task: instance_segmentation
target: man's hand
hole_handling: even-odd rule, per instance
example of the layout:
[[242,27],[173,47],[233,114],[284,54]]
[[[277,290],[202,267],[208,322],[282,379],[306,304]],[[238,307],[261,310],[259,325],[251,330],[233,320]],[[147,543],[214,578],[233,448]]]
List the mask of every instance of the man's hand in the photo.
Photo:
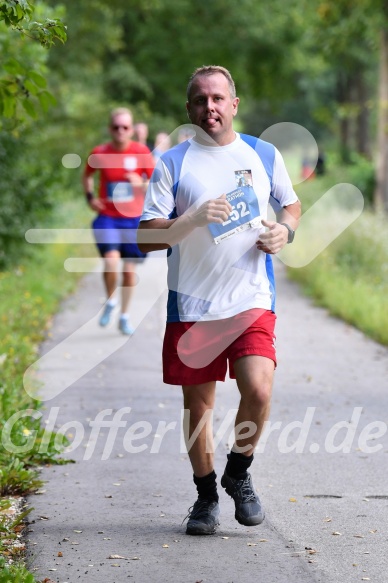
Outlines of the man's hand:
[[218,223],[220,224],[226,221],[232,211],[232,207],[226,198],[225,193],[218,198],[207,201],[200,206],[197,210],[187,213],[196,227],[205,226],[210,223]]
[[91,209],[98,213],[102,212],[105,208],[104,202],[98,198],[95,198],[95,197],[89,201],[88,202],[89,205]]
[[125,175],[126,178],[132,185],[137,186],[142,186],[144,185],[144,181],[142,177],[136,172],[127,172]]
[[262,220],[262,226],[268,227],[268,231],[260,235],[259,239],[256,243],[257,248],[265,253],[274,254],[278,253],[288,242],[288,230],[285,226],[273,221]]

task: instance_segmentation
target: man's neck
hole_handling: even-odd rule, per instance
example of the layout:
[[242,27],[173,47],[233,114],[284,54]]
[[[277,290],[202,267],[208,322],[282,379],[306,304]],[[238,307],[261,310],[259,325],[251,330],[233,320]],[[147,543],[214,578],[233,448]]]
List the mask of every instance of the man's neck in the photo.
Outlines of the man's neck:
[[125,151],[129,146],[131,142],[132,141],[125,142],[124,144],[122,143],[117,143],[113,141],[112,140],[111,144],[114,150],[115,149],[117,151]]
[[219,142],[210,135],[204,132],[205,131],[196,132],[196,134],[193,138],[195,142],[199,143],[201,145],[213,147],[223,147],[229,145],[235,141],[237,136],[235,131],[233,130],[232,134],[229,137],[225,137]]

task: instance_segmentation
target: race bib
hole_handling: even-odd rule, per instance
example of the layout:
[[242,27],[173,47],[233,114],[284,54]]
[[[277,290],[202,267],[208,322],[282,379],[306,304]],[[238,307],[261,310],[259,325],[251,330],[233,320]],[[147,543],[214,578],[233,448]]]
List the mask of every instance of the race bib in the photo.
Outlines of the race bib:
[[257,227],[261,225],[259,204],[254,189],[250,186],[243,186],[227,193],[226,198],[232,207],[232,211],[227,220],[221,224],[211,223],[208,226],[210,232],[213,237],[215,244],[219,244],[225,239],[251,228]]
[[134,156],[125,156],[123,162],[123,166],[125,170],[130,171],[135,171],[137,168],[137,158]]
[[131,202],[134,198],[133,190],[133,186],[128,182],[109,182],[107,185],[107,195],[108,199],[114,202]]

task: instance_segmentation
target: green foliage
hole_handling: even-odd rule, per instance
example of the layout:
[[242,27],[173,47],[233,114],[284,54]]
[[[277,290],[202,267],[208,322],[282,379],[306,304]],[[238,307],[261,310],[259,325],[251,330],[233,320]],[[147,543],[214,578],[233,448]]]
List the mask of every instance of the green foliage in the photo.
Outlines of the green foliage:
[[30,2],[26,0],[0,0],[0,20],[4,20],[7,26],[17,27],[21,21],[31,16],[33,12],[33,8]]
[[0,269],[16,261],[24,242],[24,234],[27,229],[44,223],[45,218],[53,207],[61,201],[59,186],[64,170],[59,164],[53,169],[54,161],[50,159],[50,155],[45,146],[36,136],[29,131],[25,131],[22,137],[17,138],[10,132],[0,131],[0,190],[2,194],[2,205],[0,215]]
[[[388,239],[384,217],[373,214],[365,209],[363,214],[335,241],[313,261],[304,268],[288,270],[291,277],[301,283],[304,290],[320,304],[328,308],[331,313],[352,324],[382,344],[388,345],[388,313],[386,309],[386,299],[388,295]],[[336,182],[352,182],[362,190],[362,177],[368,175],[368,165],[361,164],[357,171],[357,165],[338,168],[333,172],[329,171],[326,177],[307,182],[298,186],[297,191],[305,210]],[[361,177],[357,185],[353,180],[357,174]]]
[[349,177],[348,181],[356,186],[363,194],[365,205],[368,207],[372,207],[373,201],[373,197],[375,186],[375,169],[373,163],[369,160],[362,156],[352,153],[351,158],[351,164],[347,170]]
[[22,565],[6,565],[5,560],[0,557],[0,583],[38,583],[33,574],[29,573],[26,568]]
[[35,9],[34,5],[26,0],[0,0],[0,21],[3,20],[6,25],[29,37],[38,41],[42,46],[49,47],[53,45],[56,39],[64,43],[67,37],[66,30],[66,26],[62,23],[60,19],[45,18],[43,22],[33,21],[32,19]]
[[[70,254],[74,256],[86,252],[84,248],[59,245],[54,247],[35,248],[28,262],[21,264],[16,268],[0,274],[0,292],[2,299],[0,306],[0,434],[2,438],[0,445],[0,496],[7,494],[23,494],[37,488],[40,484],[36,465],[44,463],[61,463],[57,456],[62,445],[66,445],[66,440],[55,439],[56,435],[42,427],[40,414],[19,416],[18,412],[30,410],[38,412],[41,405],[38,400],[34,400],[23,389],[23,376],[26,369],[35,361],[39,346],[46,335],[50,334],[51,316],[56,311],[59,301],[74,289],[78,276],[64,271],[63,261]],[[67,204],[57,211],[58,222],[64,229],[75,216],[81,217],[79,224],[83,225],[84,202],[80,200],[78,204]],[[44,268],[44,277],[42,277],[42,264]],[[68,217],[68,222],[64,221],[64,217]],[[10,419],[17,413],[16,419]]]
[[[40,17],[43,10],[51,14],[51,10],[40,1],[34,6],[31,2],[11,0],[0,0],[0,116],[11,119],[16,123],[24,119],[26,113],[28,118],[36,118],[41,110],[45,111],[56,102],[54,97],[46,88],[47,83],[43,73],[43,66],[47,57],[45,49],[51,47],[57,40],[63,43],[66,41],[66,26],[57,18],[46,17],[41,20],[33,20],[34,16]],[[31,51],[31,42],[26,43],[27,39],[36,41],[36,46]]]

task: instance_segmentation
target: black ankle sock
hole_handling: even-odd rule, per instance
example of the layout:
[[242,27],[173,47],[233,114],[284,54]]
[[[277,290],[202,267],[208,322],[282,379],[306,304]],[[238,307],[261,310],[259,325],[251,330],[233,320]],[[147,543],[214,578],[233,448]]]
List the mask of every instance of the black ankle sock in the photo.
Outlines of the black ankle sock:
[[232,451],[227,455],[228,461],[225,470],[228,476],[233,478],[244,479],[247,475],[247,471],[251,464],[253,460],[253,454],[249,456],[239,453]]
[[207,475],[203,477],[197,477],[193,474],[193,480],[196,485],[199,497],[201,498],[218,501],[219,499],[217,491],[216,476],[214,470]]

